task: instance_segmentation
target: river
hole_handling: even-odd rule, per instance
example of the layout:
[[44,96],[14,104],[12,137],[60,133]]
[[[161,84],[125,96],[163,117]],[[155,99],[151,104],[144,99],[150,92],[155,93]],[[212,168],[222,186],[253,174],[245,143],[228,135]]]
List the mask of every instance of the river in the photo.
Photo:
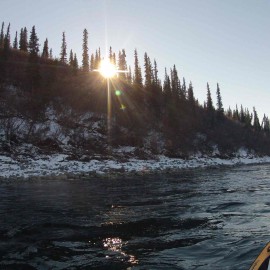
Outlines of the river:
[[270,240],[270,165],[252,165],[227,168],[183,171],[176,175],[167,175],[150,176],[122,179],[105,179],[42,181],[22,181],[18,182],[6,181],[0,183],[0,269],[152,269],[225,269],[246,270],[266,243]]

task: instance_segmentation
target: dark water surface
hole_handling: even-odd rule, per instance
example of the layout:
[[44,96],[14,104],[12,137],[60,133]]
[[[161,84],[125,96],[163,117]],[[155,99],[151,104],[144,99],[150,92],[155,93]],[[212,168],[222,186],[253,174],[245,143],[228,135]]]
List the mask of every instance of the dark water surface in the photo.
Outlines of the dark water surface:
[[141,177],[132,179],[104,180],[49,181],[0,183],[0,269],[203,269],[247,269],[263,247],[270,239],[270,165],[256,165],[233,168],[213,169],[182,172],[174,176]]

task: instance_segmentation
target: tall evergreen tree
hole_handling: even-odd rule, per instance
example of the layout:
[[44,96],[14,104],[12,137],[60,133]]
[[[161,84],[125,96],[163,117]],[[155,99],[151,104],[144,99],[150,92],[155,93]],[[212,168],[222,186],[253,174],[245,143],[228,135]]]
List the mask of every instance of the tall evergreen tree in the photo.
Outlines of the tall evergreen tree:
[[217,93],[216,91],[217,97],[217,112],[222,115],[224,114],[224,110],[222,100],[220,90],[218,82],[217,85]]
[[[112,48],[110,45],[109,52],[109,59],[112,64],[113,62],[113,53]],[[120,52],[119,53],[120,55]]]
[[141,87],[143,86],[142,80],[142,76],[141,69],[139,63],[137,51],[135,48],[134,55],[135,60],[134,63],[134,78],[133,82],[136,86]]
[[89,51],[88,46],[88,33],[87,29],[84,29],[83,34],[83,45],[82,49],[83,47],[82,62],[82,67],[83,71],[88,72],[89,70],[89,56],[88,49]]
[[235,121],[240,121],[240,117],[238,107],[236,103],[236,107],[234,111],[233,109],[233,115],[232,116]]
[[7,51],[10,49],[10,23],[9,23],[4,39],[4,50]]
[[39,87],[40,83],[40,79],[39,60],[38,54],[39,52],[39,44],[38,42],[39,40],[36,33],[35,26],[33,26],[32,29],[31,33],[30,31],[29,46],[29,60],[28,71],[29,85],[31,88],[32,94],[34,90],[35,90]]
[[269,133],[270,133],[270,122],[268,117],[264,114],[263,120],[262,121],[262,125],[261,125],[263,129],[264,132]]
[[158,86],[156,85],[160,86],[160,81],[158,77],[158,72],[157,63],[155,59],[154,60],[153,76],[153,81],[154,85]]
[[[119,50],[118,66],[119,70],[126,71],[127,71],[126,54],[124,49],[123,48],[120,52]],[[126,80],[126,73],[119,73],[119,77]],[[113,59],[112,57],[112,60],[110,58],[110,62],[111,61],[113,61]],[[113,54],[112,56],[113,57]]]
[[98,51],[97,49],[95,53],[94,64],[94,69],[98,69],[99,67],[100,62],[99,57]]
[[3,48],[4,48],[4,22],[2,22],[2,24],[0,36],[0,49]]
[[45,39],[42,53],[42,57],[45,58],[49,58],[49,49],[48,44],[48,40],[46,37],[46,41]]
[[188,101],[190,104],[191,105],[195,105],[194,91],[193,90],[192,82],[191,81],[188,88],[188,92],[187,95]]
[[131,86],[132,82],[132,76],[131,67],[129,66],[127,77],[127,81]]
[[206,108],[208,111],[212,111],[214,110],[213,103],[212,101],[210,88],[208,82],[207,84],[207,95]]
[[75,52],[74,56],[73,65],[74,70],[78,70],[78,66],[79,68],[78,63],[77,57]]
[[49,58],[52,59],[53,59],[53,56],[52,47],[49,52]]
[[92,52],[90,59],[90,69],[92,72],[95,68],[95,58],[93,53]]
[[241,123],[245,123],[245,114],[242,104],[241,104],[240,108],[240,112],[239,119]]
[[152,85],[152,80],[153,76],[152,71],[152,67],[150,59],[145,51],[144,58],[144,65],[145,71],[144,69],[145,79],[145,86],[146,90],[150,90],[150,89]]
[[74,58],[72,48],[70,51],[69,61],[69,65],[72,67],[73,66]]
[[183,83],[181,89],[182,94],[181,94],[184,99],[186,99],[187,93],[187,89],[185,79],[183,76]]
[[171,87],[171,83],[170,78],[167,73],[167,69],[165,67],[165,76],[163,86],[163,90],[164,100],[165,106],[169,106],[168,105],[171,100],[172,92]]
[[18,49],[18,35],[16,30],[15,39],[14,37],[13,47],[14,49]]
[[39,49],[39,42],[38,44],[39,39],[38,39],[35,29],[35,25],[34,27],[33,25],[32,30],[30,34],[29,45],[29,50],[30,58],[32,59],[36,59],[38,57]]
[[62,41],[61,50],[60,57],[60,61],[62,64],[66,64],[67,62],[67,47],[65,33],[64,31],[62,34]]
[[19,48],[22,52],[23,51],[27,52],[28,50],[28,32],[26,27],[24,28],[22,28],[20,33]]
[[257,112],[254,106],[253,109],[253,126],[256,131],[260,131],[261,129],[260,123]]

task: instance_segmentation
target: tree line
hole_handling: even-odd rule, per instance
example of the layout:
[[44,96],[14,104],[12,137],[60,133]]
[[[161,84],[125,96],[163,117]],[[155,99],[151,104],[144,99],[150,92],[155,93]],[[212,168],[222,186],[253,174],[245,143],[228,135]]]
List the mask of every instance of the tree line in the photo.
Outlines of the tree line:
[[[130,141],[138,143],[147,130],[154,128],[163,133],[168,143],[167,148],[172,152],[176,149],[183,149],[188,146],[193,148],[196,135],[201,132],[206,134],[225,148],[236,147],[239,135],[244,137],[248,146],[255,146],[254,136],[260,136],[262,142],[269,139],[270,127],[269,118],[265,115],[260,123],[256,108],[251,112],[241,105],[239,110],[238,105],[233,109],[224,110],[220,87],[217,82],[215,93],[217,98],[214,106],[210,85],[206,83],[206,100],[202,105],[195,97],[192,82],[186,82],[185,78],[181,78],[175,65],[169,69],[165,68],[164,80],[160,80],[158,66],[156,59],[152,60],[145,51],[143,65],[140,64],[137,49],[134,50],[134,57],[133,72],[126,60],[126,53],[125,49],[120,50],[117,55],[110,46],[108,54],[109,59],[120,70],[126,70],[125,74],[120,72],[117,78],[112,79],[113,90],[118,90],[120,94],[112,96],[115,134],[119,131],[119,126],[123,126],[129,129],[132,135]],[[0,80],[1,90],[8,82],[17,86],[31,97],[31,102],[37,102],[44,105],[60,97],[67,103],[79,109],[106,112],[106,83],[96,71],[103,56],[99,48],[90,54],[88,44],[88,30],[84,29],[82,35],[82,62],[80,66],[76,55],[71,48],[68,56],[67,48],[66,33],[62,32],[62,40],[59,58],[54,58],[47,37],[40,50],[39,39],[34,25],[31,30],[28,37],[27,27],[21,28],[20,33],[16,31],[13,43],[10,37],[10,23],[6,29],[3,21],[0,36]],[[235,140],[230,139],[231,135]]]

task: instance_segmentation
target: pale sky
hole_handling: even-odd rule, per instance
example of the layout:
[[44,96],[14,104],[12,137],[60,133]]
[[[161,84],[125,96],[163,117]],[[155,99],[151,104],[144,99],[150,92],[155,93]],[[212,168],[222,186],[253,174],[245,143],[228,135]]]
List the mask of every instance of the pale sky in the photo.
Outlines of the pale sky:
[[137,48],[140,59],[140,64],[143,69],[143,55],[146,51],[151,59],[157,59],[160,77],[163,81],[165,67],[170,68],[175,64],[181,77],[185,77],[187,83],[191,80],[193,84],[195,94],[201,104],[206,98],[206,83],[209,82],[214,103],[216,103],[216,82],[220,85],[225,110],[230,105],[233,109],[236,103],[250,109],[255,106],[261,119],[264,112],[270,117],[270,67],[270,0],[104,0],[0,0],[0,19],[6,24],[11,23],[11,38],[13,42],[15,32],[26,26],[29,32],[34,24],[42,48],[46,36],[55,57],[59,56],[61,46],[62,32],[66,32],[67,47],[76,53],[80,61],[82,52],[82,37],[84,27],[89,31],[89,53],[94,52],[99,46],[104,56],[106,45],[111,46],[116,53],[123,47],[126,51],[128,64],[133,66],[133,59],[134,49]]

